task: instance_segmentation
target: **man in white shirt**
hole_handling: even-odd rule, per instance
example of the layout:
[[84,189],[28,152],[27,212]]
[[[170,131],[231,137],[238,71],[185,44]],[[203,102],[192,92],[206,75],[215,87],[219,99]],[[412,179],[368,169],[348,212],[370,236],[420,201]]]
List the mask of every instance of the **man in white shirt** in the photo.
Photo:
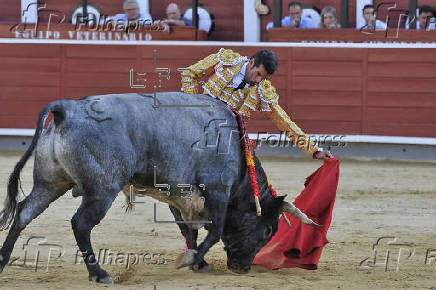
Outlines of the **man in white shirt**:
[[[424,6],[419,7],[419,12],[418,21],[416,21],[416,30],[434,30],[435,28],[434,9],[430,6],[426,5],[422,5]],[[409,18],[407,18],[405,28],[409,30]]]
[[365,26],[359,28],[362,30],[384,30],[388,29],[386,23],[376,19],[376,14],[375,10],[374,5],[370,4],[366,5],[365,5],[362,11],[363,17],[365,20]]
[[137,0],[125,0],[123,4],[123,7],[125,14],[117,14],[114,16],[107,18],[106,22],[112,21],[122,23],[130,23],[138,21],[139,22],[141,26],[147,25],[151,25],[152,23],[152,18],[150,14],[146,14],[140,13],[139,8],[139,6]]
[[[303,16],[303,7],[301,3],[299,2],[293,1],[288,4],[289,14],[289,16],[284,17],[281,21],[281,26],[283,27],[296,28],[316,28],[318,27],[316,23],[310,18],[306,16]],[[266,27],[267,31],[268,30],[274,27],[273,22],[269,22]]]

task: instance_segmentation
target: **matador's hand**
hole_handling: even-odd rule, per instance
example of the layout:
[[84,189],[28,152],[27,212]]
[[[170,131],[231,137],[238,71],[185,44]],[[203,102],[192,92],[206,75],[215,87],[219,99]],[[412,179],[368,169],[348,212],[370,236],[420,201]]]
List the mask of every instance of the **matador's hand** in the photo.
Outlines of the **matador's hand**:
[[333,158],[333,155],[327,150],[323,150],[325,151],[319,151],[315,153],[314,158],[320,160],[325,160],[331,158]]

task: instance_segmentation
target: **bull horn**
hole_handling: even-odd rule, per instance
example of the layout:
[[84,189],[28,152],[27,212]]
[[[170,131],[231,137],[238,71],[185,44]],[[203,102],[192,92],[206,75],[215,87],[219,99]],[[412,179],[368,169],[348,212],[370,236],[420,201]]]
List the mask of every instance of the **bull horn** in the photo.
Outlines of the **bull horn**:
[[302,222],[308,225],[316,227],[321,227],[323,226],[316,223],[309,218],[308,219],[307,215],[302,212],[296,207],[293,204],[286,201],[283,201],[283,203],[280,209],[283,213],[286,212],[287,212]]
[[291,224],[288,218],[284,212],[281,213],[281,214],[284,220],[289,227],[291,227]]

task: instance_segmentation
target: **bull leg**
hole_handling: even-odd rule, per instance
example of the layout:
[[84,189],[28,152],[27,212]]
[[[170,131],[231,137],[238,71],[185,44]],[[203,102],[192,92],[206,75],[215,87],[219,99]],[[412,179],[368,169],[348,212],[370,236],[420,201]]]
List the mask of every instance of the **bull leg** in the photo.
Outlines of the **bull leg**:
[[39,185],[34,185],[31,193],[22,201],[17,204],[17,211],[11,227],[0,251],[0,272],[1,272],[10,259],[10,256],[15,244],[20,234],[30,222],[43,212],[48,207],[50,203],[54,201],[66,192],[69,188],[59,189],[52,189]]
[[[187,245],[189,249],[197,249],[197,242],[198,230],[194,230],[189,227],[184,223],[177,223],[180,229],[182,234],[185,238],[187,242]],[[170,209],[175,218],[176,221],[183,221],[180,211],[176,208],[172,206],[169,206]]]
[[200,263],[203,259],[208,250],[215,244],[220,241],[223,232],[226,214],[228,203],[228,199],[222,197],[222,193],[218,192],[209,193],[207,197],[207,202],[206,207],[208,208],[210,220],[213,222],[209,226],[209,230],[207,235],[204,241],[200,244],[198,248],[198,252],[195,256],[194,264]]
[[[197,244],[198,230],[193,229],[188,226],[184,223],[177,223],[180,229],[182,234],[185,238],[187,243],[188,249],[192,249],[197,250]],[[191,265],[190,269],[196,272],[210,272],[210,268],[207,262],[203,259],[199,264]],[[181,221],[183,220],[180,212],[177,208],[170,206],[169,207],[174,216],[176,221]]]
[[113,281],[110,275],[104,270],[100,266],[95,257],[90,238],[91,231],[95,225],[99,224],[111,206],[116,196],[116,193],[112,194],[107,193],[97,196],[83,196],[81,205],[73,217],[71,221],[74,234],[77,244],[81,252],[89,274],[89,280],[92,281],[108,284],[113,284]]
[[228,202],[229,188],[226,192],[225,196],[222,191],[210,191],[206,190],[206,207],[209,213],[209,217],[212,222],[209,226],[209,230],[207,235],[205,239],[199,246],[197,250],[189,251],[186,253],[185,258],[183,262],[179,267],[184,267],[184,266],[200,264],[204,260],[204,256],[210,248],[220,240],[223,231],[224,225]]

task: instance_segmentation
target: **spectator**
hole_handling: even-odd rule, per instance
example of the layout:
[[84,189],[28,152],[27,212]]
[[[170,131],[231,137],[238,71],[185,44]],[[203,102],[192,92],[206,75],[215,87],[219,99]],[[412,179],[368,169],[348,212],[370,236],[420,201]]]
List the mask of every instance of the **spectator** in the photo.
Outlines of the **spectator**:
[[[288,26],[291,28],[317,28],[317,25],[308,17],[302,16],[303,8],[302,3],[293,1],[288,4],[289,14],[289,16],[284,17],[281,21],[281,25],[284,26]],[[272,28],[273,26],[273,22],[271,22],[267,24],[266,29],[268,30]]]
[[166,10],[166,14],[167,18],[163,20],[165,22],[170,25],[183,26],[192,26],[192,20],[186,18],[181,16],[181,12],[177,4],[176,3],[173,3],[169,4]]
[[434,11],[432,7],[427,5],[424,5],[419,8],[419,15],[418,20],[419,20],[416,24],[416,29],[418,30],[423,29],[427,30],[434,29],[434,22],[430,21],[434,16]]
[[123,4],[123,7],[125,14],[117,14],[114,16],[108,18],[106,22],[112,21],[122,23],[126,23],[138,21],[141,25],[151,25],[152,23],[152,19],[151,15],[147,13],[147,14],[140,13],[139,8],[139,6],[137,0],[125,0]]
[[376,19],[376,15],[374,5],[370,4],[366,5],[365,5],[362,11],[364,20],[365,20],[366,24],[362,27],[359,29],[370,30],[385,30],[387,29],[387,25],[383,22],[379,20]]
[[325,6],[327,7],[324,7],[321,13],[321,20],[319,26],[321,28],[328,28],[326,29],[333,28],[338,28],[342,27],[337,22],[337,15],[336,10],[334,7],[330,6]]

